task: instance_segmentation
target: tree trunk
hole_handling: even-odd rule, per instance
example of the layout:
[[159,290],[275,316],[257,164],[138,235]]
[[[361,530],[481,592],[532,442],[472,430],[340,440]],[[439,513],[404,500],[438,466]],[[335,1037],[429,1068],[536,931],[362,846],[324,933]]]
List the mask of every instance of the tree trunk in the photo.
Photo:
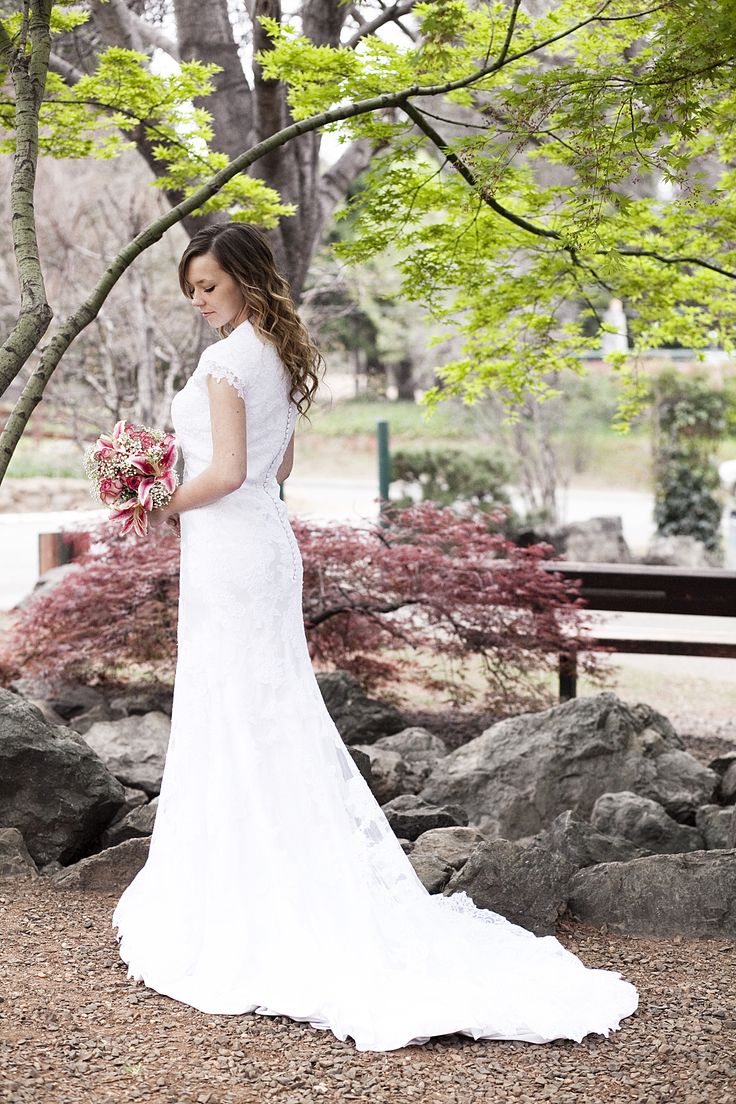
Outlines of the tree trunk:
[[[173,0],[178,43],[168,51],[182,60],[198,60],[219,65],[222,71],[213,77],[214,92],[194,103],[212,114],[213,148],[233,159],[237,154],[284,128],[291,120],[283,83],[263,80],[261,67],[254,63],[254,78],[252,87],[244,73],[226,0]],[[280,270],[288,281],[298,303],[312,258],[319,245],[326,221],[371,159],[371,144],[365,140],[351,144],[327,173],[320,172],[320,133],[312,132],[295,139],[287,146],[275,150],[250,170],[279,192],[284,201],[294,205],[297,211],[269,233]],[[132,0],[111,0],[109,4],[95,5],[93,14],[94,30],[103,44],[143,50],[161,46],[164,32],[145,23]],[[341,0],[304,0],[301,8],[302,32],[317,45],[337,46],[350,7]],[[281,0],[252,0],[247,4],[251,20],[254,53],[269,49],[270,43],[258,19],[263,15],[281,21]],[[134,137],[138,150],[154,173],[162,171],[142,130]],[[191,215],[183,223],[190,235],[203,225],[226,218],[223,214]],[[166,191],[171,204],[176,205],[183,196]]]
[[397,400],[411,401],[415,401],[415,390],[413,366],[411,359],[406,357],[396,363],[393,367],[393,372],[395,383],[397,390]]

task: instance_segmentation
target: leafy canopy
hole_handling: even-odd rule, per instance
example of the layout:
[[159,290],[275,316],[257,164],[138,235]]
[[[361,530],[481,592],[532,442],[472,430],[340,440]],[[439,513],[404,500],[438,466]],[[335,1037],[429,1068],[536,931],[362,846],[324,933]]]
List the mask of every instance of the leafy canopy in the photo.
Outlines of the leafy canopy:
[[[342,141],[369,138],[378,149],[364,185],[344,211],[352,228],[336,248],[348,263],[379,256],[390,246],[402,277],[401,295],[424,304],[433,318],[461,337],[460,353],[440,369],[445,391],[471,402],[493,388],[512,406],[528,394],[547,394],[549,372],[565,367],[580,371],[581,353],[600,346],[601,303],[615,295],[626,305],[634,356],[615,356],[634,406],[641,396],[636,371],[637,351],[677,343],[701,350],[715,343],[730,351],[736,311],[736,208],[733,197],[736,1],[672,0],[649,4],[627,0],[564,0],[536,19],[521,9],[519,1],[425,0],[411,10],[420,33],[399,43],[366,34],[351,48],[314,45],[293,26],[262,19],[271,44],[257,56],[264,79],[285,82],[293,119],[308,120],[331,108],[388,92],[404,93],[393,106],[329,124]],[[211,147],[211,116],[198,105],[211,90],[216,67],[192,60],[170,75],[153,74],[144,55],[113,47],[102,54],[96,72],[71,85],[51,72],[41,110],[41,151],[55,157],[116,156],[141,131],[163,169],[155,184],[189,195],[226,163]],[[272,227],[292,210],[264,181],[240,172],[203,207]],[[67,34],[87,16],[66,0],[53,6],[52,33]],[[13,103],[0,106],[5,152],[13,150]],[[19,13],[1,20],[5,33],[16,39],[23,27]],[[443,392],[433,387],[423,401],[432,409]]]
[[[291,28],[267,23],[274,47],[260,56],[267,75],[289,82],[291,111],[299,119],[349,97],[367,97],[382,89],[460,82],[501,56],[505,35],[509,46],[504,63],[486,75],[429,102],[414,100],[415,115],[367,116],[334,125],[344,139],[369,136],[383,143],[365,184],[344,213],[354,232],[336,247],[344,260],[358,262],[398,247],[403,295],[424,302],[433,316],[463,336],[462,353],[440,371],[446,390],[471,402],[493,388],[513,404],[529,392],[545,395],[547,373],[565,366],[579,372],[582,352],[600,348],[601,302],[615,296],[625,301],[634,357],[613,356],[626,381],[624,415],[630,414],[644,393],[635,373],[638,351],[677,343],[701,350],[716,343],[731,352],[736,302],[736,207],[734,203],[733,62],[736,52],[736,4],[680,0],[653,5],[625,0],[582,4],[567,0],[537,20],[518,10],[504,3],[476,6],[463,0],[435,0],[413,9],[422,27],[418,45],[397,46],[372,37],[354,50],[314,48]],[[423,400],[432,408],[442,395],[436,387]]]
[[[226,155],[210,149],[212,137],[211,114],[192,103],[212,92],[212,78],[220,67],[195,61],[180,63],[177,71],[166,75],[151,72],[147,55],[119,47],[109,47],[101,54],[95,72],[69,84],[55,72],[49,71],[39,118],[39,152],[43,155],[64,159],[117,157],[124,149],[134,148],[133,134],[142,132],[162,170],[151,180],[155,187],[172,189],[187,197],[229,162]],[[200,209],[205,211],[225,210],[234,220],[248,220],[270,228],[294,209],[262,180],[241,174],[230,181]],[[51,32],[55,35],[65,34],[87,21],[89,15],[65,0],[52,8]],[[0,104],[0,152],[8,154],[15,151],[15,102],[7,100]],[[11,38],[16,39],[21,30],[21,12],[1,21]],[[0,78],[8,75],[0,69]]]

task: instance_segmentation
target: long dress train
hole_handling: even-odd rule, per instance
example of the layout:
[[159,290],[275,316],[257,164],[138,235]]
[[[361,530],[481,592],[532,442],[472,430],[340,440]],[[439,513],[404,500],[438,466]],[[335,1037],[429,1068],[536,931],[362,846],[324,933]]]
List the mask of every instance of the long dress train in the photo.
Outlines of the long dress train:
[[247,482],[217,502],[181,514],[181,573],[177,662],[170,739],[148,861],[122,894],[111,917],[129,977],[206,1013],[283,1015],[331,1031],[342,1041],[350,1036],[360,1051],[387,1051],[456,1031],[476,1039],[507,1039],[541,1043],[562,1037],[579,1041],[591,1031],[607,1035],[638,1007],[637,990],[617,972],[587,968],[553,936],[537,937],[492,911],[477,908],[466,894],[430,895],[423,887],[381,809],[355,766],[325,706],[310,662],[302,616],[302,562],[275,476],[296,421],[285,371],[275,349],[246,322],[204,352],[195,371],[172,401],[172,420],[185,458],[185,481],[200,473],[212,455],[207,375],[234,385],[247,404]]

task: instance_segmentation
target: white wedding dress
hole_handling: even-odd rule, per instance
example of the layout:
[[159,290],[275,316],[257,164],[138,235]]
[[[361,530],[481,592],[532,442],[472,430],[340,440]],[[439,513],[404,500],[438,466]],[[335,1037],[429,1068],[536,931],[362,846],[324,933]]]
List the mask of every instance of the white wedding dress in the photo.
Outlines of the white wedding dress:
[[247,479],[239,489],[211,504],[181,514],[181,573],[177,664],[170,739],[149,858],[115,906],[112,921],[129,977],[207,1014],[279,1014],[329,1030],[361,1051],[387,1051],[456,1031],[476,1039],[524,1040],[535,1044],[561,1038],[580,1041],[591,1031],[607,1035],[638,1007],[637,990],[617,972],[587,968],[553,936],[539,937],[474,904],[465,893],[431,896],[422,885],[329,716],[311,666],[301,614],[302,562],[275,476],[295,424],[296,411],[280,359],[247,321],[204,353],[194,373],[172,402],[172,420],[185,461],[185,481],[204,469],[212,455],[207,374],[229,382],[245,398],[247,416]]

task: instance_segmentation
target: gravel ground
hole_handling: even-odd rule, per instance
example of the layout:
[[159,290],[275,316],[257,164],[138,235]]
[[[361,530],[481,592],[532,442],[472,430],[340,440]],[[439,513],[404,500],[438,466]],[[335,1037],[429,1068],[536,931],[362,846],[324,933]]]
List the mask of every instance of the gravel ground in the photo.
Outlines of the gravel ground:
[[365,1099],[380,1104],[416,1101],[422,1104],[492,1104],[509,1101],[665,1104],[734,1104],[736,1096],[736,942],[731,940],[649,939],[615,936],[566,919],[557,930],[560,941],[590,966],[618,969],[639,988],[640,1007],[610,1038],[591,1034],[582,1044],[562,1040],[547,1045],[473,1040],[452,1034],[426,1044],[384,1053],[356,1052],[353,1043],[282,1017],[205,1015],[126,978],[109,918],[118,895],[60,891],[43,878],[6,880],[0,887],[0,1100],[23,1104],[94,1104],[142,1100],[173,1104],[304,1104]]

